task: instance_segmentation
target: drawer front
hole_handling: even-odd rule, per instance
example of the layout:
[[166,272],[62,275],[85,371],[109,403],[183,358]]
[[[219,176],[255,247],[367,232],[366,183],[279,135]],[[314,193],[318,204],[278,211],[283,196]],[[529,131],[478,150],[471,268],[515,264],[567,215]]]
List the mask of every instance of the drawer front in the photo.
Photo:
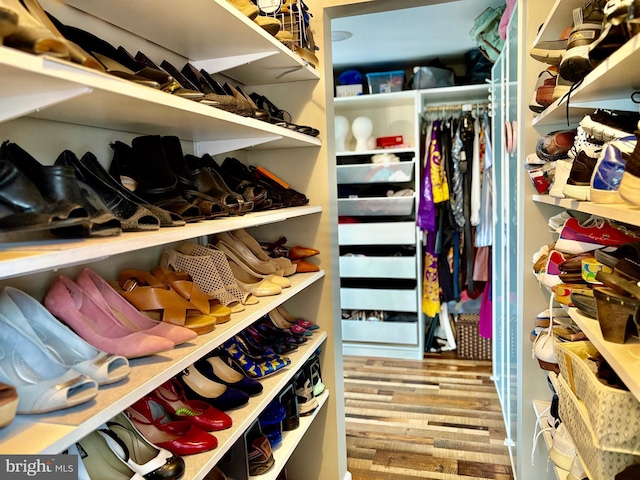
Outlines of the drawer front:
[[404,312],[417,312],[417,289],[408,290],[352,288],[341,288],[341,308],[346,309],[369,310],[380,310]]
[[398,322],[376,322],[366,321],[342,320],[342,340],[348,342],[359,342],[389,344],[412,345],[417,345],[418,336],[418,327],[417,322],[412,323]]
[[336,167],[337,179],[337,184],[368,183],[408,182],[413,180],[414,162],[410,162],[401,162],[390,164],[376,164],[372,163],[357,165],[340,165]]
[[388,197],[376,197],[346,198],[338,199],[338,214],[342,216],[406,216],[412,214],[415,201],[415,195],[410,196]]
[[338,234],[339,244],[343,246],[354,245],[416,245],[416,227],[414,222],[394,222],[392,223],[373,223],[351,224],[340,224],[338,228]]
[[389,278],[416,279],[416,256],[406,257],[355,257],[341,256],[339,260],[340,277],[345,278]]

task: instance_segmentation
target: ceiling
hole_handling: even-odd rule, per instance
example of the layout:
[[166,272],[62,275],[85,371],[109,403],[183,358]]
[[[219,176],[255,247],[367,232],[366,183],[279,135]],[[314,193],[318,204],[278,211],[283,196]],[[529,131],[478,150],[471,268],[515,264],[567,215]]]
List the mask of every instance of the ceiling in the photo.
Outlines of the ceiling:
[[352,33],[350,38],[332,43],[332,57],[334,69],[348,68],[356,66],[387,64],[403,64],[419,60],[427,60],[436,58],[462,57],[465,52],[476,47],[469,35],[475,19],[489,6],[495,7],[504,4],[506,0],[438,0],[442,3],[368,14],[336,18],[331,21],[332,36],[338,31]]

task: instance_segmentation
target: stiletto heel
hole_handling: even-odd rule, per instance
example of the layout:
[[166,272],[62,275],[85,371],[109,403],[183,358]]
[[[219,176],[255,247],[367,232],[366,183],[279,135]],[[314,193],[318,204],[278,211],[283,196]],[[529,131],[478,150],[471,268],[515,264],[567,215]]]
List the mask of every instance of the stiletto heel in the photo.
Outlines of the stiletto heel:
[[263,261],[271,261],[277,263],[279,267],[283,272],[283,276],[289,276],[296,272],[295,265],[287,258],[282,257],[274,258],[269,257],[262,248],[259,242],[243,229],[239,229],[229,233],[247,246],[256,257]]
[[[185,88],[174,78],[172,76],[173,81],[162,89],[164,91],[183,98],[194,100],[201,99],[204,95],[202,92]],[[136,61],[148,67],[159,71],[168,75],[171,75],[154,62],[142,52],[138,51],[134,58]]]
[[241,407],[247,404],[249,400],[249,396],[244,392],[215,381],[206,376],[205,371],[210,370],[210,367],[203,370],[204,364],[200,361],[188,367],[178,376],[178,380],[186,391],[188,396],[204,401],[221,411],[226,411]]

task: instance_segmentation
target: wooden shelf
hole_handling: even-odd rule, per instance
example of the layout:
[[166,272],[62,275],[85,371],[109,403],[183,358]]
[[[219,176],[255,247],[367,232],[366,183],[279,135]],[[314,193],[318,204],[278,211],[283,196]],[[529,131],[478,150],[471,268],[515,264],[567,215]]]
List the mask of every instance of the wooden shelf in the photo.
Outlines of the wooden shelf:
[[[153,42],[190,60],[199,68],[203,68],[210,73],[224,72],[224,74],[245,85],[255,85],[320,79],[319,72],[245,16],[230,3],[225,0],[193,0],[181,8],[176,8],[175,3],[168,0],[138,0],[134,2],[123,0],[115,0],[108,2],[96,2],[89,0],[64,0],[70,5]],[[155,15],[151,12],[170,12],[172,15]]]
[[553,205],[567,209],[600,216],[613,220],[633,225],[640,225],[640,208],[631,205],[623,204],[616,205],[610,204],[600,204],[575,200],[566,198],[562,199],[555,198],[548,195],[533,195],[533,201],[549,205]]
[[569,308],[568,311],[570,316],[585,334],[611,366],[633,395],[640,400],[640,379],[637,374],[640,369],[640,341],[637,337],[633,337],[623,344],[612,343],[604,340],[598,321],[582,315],[576,308]]
[[304,206],[254,212],[238,217],[228,217],[205,221],[174,228],[163,228],[150,232],[126,232],[116,237],[30,242],[3,243],[0,253],[0,279],[3,279],[101,260],[113,255],[195,238],[227,231],[267,224],[321,212],[322,208],[318,206]]
[[[307,287],[324,277],[324,271],[316,273],[295,274],[289,277],[293,285],[278,296],[262,297],[257,305],[247,306],[245,311],[234,315],[229,322],[217,326],[214,331],[162,354],[130,360],[131,372],[127,379],[108,386],[100,387],[98,395],[93,401],[75,407],[46,414],[32,415],[17,415],[15,420],[0,432],[0,450],[3,454],[22,453],[58,453],[68,446],[89,433],[144,395],[151,391],[263,316]],[[292,360],[292,365],[286,369],[287,375],[273,375],[278,379],[293,375],[296,370],[326,338],[327,333],[314,334],[304,347],[288,355]],[[259,396],[260,408],[253,403],[251,409],[251,416],[254,420],[261,409],[266,405],[264,398],[272,398],[277,392]],[[234,427],[240,428],[237,423],[234,417]]]

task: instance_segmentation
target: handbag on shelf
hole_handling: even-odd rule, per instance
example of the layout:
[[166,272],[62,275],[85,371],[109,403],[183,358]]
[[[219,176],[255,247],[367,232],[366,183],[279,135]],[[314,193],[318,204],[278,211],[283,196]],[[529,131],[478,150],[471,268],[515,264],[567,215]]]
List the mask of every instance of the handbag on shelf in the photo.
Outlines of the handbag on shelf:
[[469,33],[472,40],[477,44],[478,48],[486,58],[493,62],[497,60],[504,46],[504,41],[499,34],[499,28],[500,22],[506,8],[506,4],[495,8],[491,7],[486,8],[475,20],[472,28]]

